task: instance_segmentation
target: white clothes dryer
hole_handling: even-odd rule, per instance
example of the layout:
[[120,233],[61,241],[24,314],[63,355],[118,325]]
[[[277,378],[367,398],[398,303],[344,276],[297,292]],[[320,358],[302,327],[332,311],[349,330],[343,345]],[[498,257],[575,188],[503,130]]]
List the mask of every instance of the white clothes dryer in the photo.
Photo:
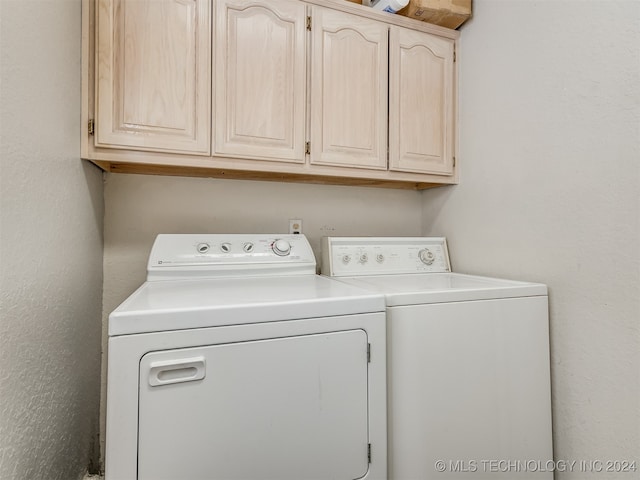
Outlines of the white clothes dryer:
[[387,310],[388,454],[389,478],[395,480],[472,478],[493,479],[553,479],[553,467],[547,289],[545,285],[451,273],[445,238],[346,238],[328,237],[323,239],[323,274],[386,296]]
[[159,235],[149,257],[147,281],[109,316],[106,454],[106,480],[331,479],[386,479],[386,365],[384,297],[316,274],[315,256],[303,235]]

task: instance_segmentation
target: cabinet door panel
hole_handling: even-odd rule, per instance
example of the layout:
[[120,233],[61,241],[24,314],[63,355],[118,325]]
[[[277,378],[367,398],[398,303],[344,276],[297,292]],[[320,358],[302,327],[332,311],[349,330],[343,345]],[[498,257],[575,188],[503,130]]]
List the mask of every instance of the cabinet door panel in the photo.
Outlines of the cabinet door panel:
[[386,169],[387,123],[387,53],[388,41],[387,26],[375,21],[314,6],[312,33],[313,37],[311,99],[311,163],[369,168]]
[[393,26],[390,32],[390,43],[389,158],[391,170],[422,173],[431,173],[449,175],[453,174],[454,116],[454,86],[453,41],[440,38],[424,33]]
[[148,150],[209,154],[210,136],[210,68],[211,36],[209,2],[204,0],[98,0],[96,146]]
[[306,25],[305,5],[301,2],[286,0],[271,1],[260,4],[237,0],[217,1],[216,63],[215,86],[216,95],[214,152],[218,153],[299,162],[304,162],[305,123],[306,53],[305,41]]

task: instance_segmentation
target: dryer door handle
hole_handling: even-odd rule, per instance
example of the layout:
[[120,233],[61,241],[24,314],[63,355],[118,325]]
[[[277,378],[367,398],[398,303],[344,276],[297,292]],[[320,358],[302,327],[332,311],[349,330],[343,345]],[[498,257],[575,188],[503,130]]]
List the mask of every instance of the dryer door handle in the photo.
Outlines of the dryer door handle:
[[204,379],[206,372],[206,363],[204,355],[199,357],[183,358],[172,360],[150,362],[149,383],[153,387],[185,382],[195,381]]

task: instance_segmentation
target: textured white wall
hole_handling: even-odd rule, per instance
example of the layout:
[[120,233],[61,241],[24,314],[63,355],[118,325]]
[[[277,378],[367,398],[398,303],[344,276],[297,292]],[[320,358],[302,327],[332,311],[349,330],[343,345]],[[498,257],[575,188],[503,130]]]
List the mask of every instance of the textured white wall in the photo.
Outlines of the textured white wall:
[[303,232],[309,240],[319,262],[321,236],[333,235],[419,235],[421,227],[421,192],[404,190],[266,182],[112,174],[107,174],[105,188],[105,208],[104,297],[103,302],[105,337],[107,315],[145,280],[146,264],[152,244],[157,233],[288,233],[289,219],[298,218],[303,220]]
[[[462,30],[460,56],[460,145],[461,184],[457,187],[425,191],[423,209],[424,233],[448,236],[454,268],[460,271],[544,282],[550,286],[554,432],[556,458],[562,460],[640,460],[640,1],[507,1],[483,0],[474,3],[474,19]],[[588,474],[578,471],[557,474],[557,479],[632,478],[638,473],[612,473]]]
[[0,395],[0,478],[4,480],[75,479],[84,474],[97,445],[100,374],[103,191],[101,174],[96,168],[81,161],[79,156],[80,68],[80,0],[0,0]]

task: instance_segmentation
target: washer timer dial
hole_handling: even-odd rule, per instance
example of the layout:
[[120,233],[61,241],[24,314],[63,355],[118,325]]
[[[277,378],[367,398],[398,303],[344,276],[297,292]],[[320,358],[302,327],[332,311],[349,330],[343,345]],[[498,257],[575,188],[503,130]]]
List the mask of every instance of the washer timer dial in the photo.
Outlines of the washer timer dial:
[[433,264],[435,260],[435,256],[432,251],[426,248],[419,251],[419,257],[422,262],[427,265],[431,265]]

